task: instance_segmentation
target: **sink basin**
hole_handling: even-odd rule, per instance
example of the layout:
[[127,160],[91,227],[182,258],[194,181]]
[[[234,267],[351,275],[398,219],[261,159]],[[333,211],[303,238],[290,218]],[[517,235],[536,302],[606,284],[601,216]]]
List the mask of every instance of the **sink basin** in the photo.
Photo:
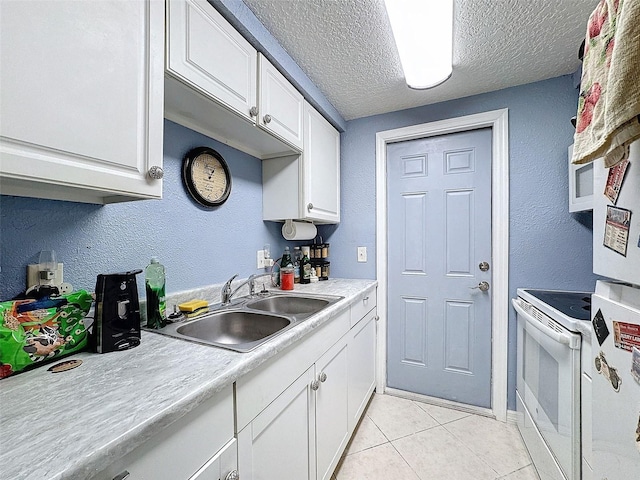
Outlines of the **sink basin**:
[[234,311],[222,311],[196,319],[173,329],[173,334],[167,330],[167,334],[194,341],[230,349],[241,352],[248,352],[292,324],[292,320],[283,316],[265,313],[236,310]]
[[251,301],[246,304],[247,308],[276,313],[289,315],[293,315],[298,317],[309,316],[320,311],[332,302],[332,299],[299,296],[293,295],[282,295],[280,296],[272,296]]
[[160,329],[149,331],[185,340],[219,347],[239,352],[249,352],[277,335],[298,324],[314,314],[343,298],[339,296],[320,296],[277,293],[264,297],[241,297],[232,305],[220,306],[215,311],[182,323],[172,323]]

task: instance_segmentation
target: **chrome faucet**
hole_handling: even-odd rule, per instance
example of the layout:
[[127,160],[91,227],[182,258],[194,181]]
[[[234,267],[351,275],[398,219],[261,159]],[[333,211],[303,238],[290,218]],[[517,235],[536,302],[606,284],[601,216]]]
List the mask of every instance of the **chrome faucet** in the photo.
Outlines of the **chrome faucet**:
[[255,296],[255,279],[266,276],[271,276],[271,273],[265,273],[261,274],[252,274],[244,281],[233,290],[231,288],[232,281],[239,275],[237,273],[229,279],[225,284],[222,289],[221,294],[221,301],[222,305],[227,305],[231,303],[232,298],[241,287],[248,284],[249,286],[249,297]]

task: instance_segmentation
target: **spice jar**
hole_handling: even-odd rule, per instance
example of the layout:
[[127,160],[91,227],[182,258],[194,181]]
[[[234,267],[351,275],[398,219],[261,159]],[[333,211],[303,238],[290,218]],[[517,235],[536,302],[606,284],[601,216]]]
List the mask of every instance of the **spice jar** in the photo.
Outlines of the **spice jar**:
[[330,244],[328,243],[323,243],[321,247],[321,258],[325,259],[329,257],[329,248]]
[[323,280],[327,280],[329,279],[330,271],[330,262],[328,261],[323,261],[320,265],[321,276],[320,274],[318,279]]

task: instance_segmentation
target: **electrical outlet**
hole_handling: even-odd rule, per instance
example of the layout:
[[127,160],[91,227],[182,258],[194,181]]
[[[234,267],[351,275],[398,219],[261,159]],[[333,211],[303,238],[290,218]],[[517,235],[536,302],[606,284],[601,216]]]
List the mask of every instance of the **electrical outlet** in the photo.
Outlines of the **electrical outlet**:
[[357,261],[361,263],[367,262],[367,248],[365,247],[357,247]]
[[[40,264],[31,264],[27,266],[27,289],[35,285],[39,285],[41,283],[40,276]],[[50,284],[59,287],[63,282],[63,263],[58,263],[54,279]],[[47,283],[46,281],[42,281],[43,285]]]

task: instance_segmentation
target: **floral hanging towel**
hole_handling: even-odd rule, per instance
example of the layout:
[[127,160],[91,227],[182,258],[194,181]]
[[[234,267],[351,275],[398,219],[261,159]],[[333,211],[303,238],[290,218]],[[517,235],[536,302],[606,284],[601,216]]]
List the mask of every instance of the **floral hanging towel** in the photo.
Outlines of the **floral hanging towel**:
[[577,120],[572,161],[574,163],[587,163],[604,156],[605,167],[609,168],[627,157],[629,144],[640,137],[640,0],[601,0],[589,19],[586,36],[581,83],[581,91],[578,103]]

